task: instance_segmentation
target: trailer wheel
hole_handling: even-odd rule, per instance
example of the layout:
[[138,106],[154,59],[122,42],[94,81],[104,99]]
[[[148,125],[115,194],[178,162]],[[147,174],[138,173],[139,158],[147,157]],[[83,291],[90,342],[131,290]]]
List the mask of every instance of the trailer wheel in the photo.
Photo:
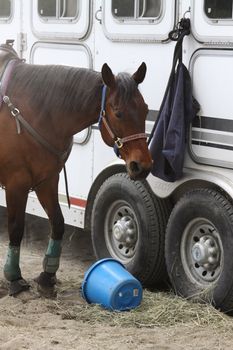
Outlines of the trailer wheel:
[[112,257],[122,262],[129,271],[145,285],[153,285],[161,281],[166,276],[164,252],[164,245],[166,221],[165,219],[167,210],[164,210],[164,205],[160,199],[153,198],[148,185],[145,181],[133,181],[124,173],[119,173],[112,176],[105,181],[98,192],[94,203],[92,215],[92,238],[93,248],[97,259],[108,257]]
[[199,189],[186,193],[176,205],[171,214],[167,228],[165,247],[165,253],[167,268],[170,280],[176,293],[182,296],[210,302],[216,307],[226,312],[232,313],[233,307],[233,261],[232,257],[233,249],[233,209],[232,205],[226,198],[216,191],[208,189]]

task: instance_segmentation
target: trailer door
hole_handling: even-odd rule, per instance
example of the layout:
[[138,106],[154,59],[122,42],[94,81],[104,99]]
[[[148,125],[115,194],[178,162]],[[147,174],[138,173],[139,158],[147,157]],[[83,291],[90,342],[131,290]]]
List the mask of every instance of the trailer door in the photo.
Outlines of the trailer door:
[[41,39],[49,38],[53,40],[56,39],[83,39],[86,35],[88,31],[89,27],[90,4],[90,0],[49,0],[51,1],[43,0],[32,0],[32,29],[35,36]]
[[229,168],[233,168],[232,156],[233,146],[233,127],[232,104],[233,66],[233,52],[232,48],[233,38],[233,0],[225,0],[221,1],[211,0],[192,1],[192,19],[193,23],[192,28],[194,36],[199,40],[209,44],[204,48],[198,49],[192,56],[190,63],[190,69],[192,77],[194,95],[200,103],[201,108],[199,114],[195,119],[192,126],[192,131],[190,141],[190,149],[192,157],[196,162]]
[[18,52],[21,56],[21,35],[20,33],[22,32],[21,27],[21,16],[20,18],[21,13],[22,1],[20,0],[0,0],[0,30],[1,44],[4,43],[8,39],[14,40],[16,44],[14,44],[14,47]]
[[207,43],[214,44],[224,43],[228,45],[233,42],[233,35],[232,31],[233,19],[233,0],[223,0],[219,1],[213,0],[197,0],[199,1],[192,0],[191,8],[192,26],[192,30],[193,34],[197,40]]
[[148,0],[105,0],[103,3],[103,27],[105,34],[109,39],[119,41],[119,40],[136,41],[162,41],[167,40],[169,31],[173,29],[175,20],[175,9],[176,1]]
[[[33,64],[58,64],[69,66],[87,68],[91,69],[93,66],[93,62],[90,49],[88,45],[79,39],[86,35],[90,24],[89,7],[89,1],[83,0],[32,0],[31,5],[32,17],[30,21],[31,32],[28,36],[28,43],[27,60]],[[92,175],[93,135],[91,128],[88,128],[74,135],[74,143],[72,151],[66,164],[68,178],[70,199],[73,209],[68,212],[66,201],[64,176],[61,174],[59,185],[59,198],[65,218],[66,223],[72,224],[76,226],[84,226],[83,212],[86,202],[87,196],[93,180]],[[27,211],[31,212],[29,205]]]

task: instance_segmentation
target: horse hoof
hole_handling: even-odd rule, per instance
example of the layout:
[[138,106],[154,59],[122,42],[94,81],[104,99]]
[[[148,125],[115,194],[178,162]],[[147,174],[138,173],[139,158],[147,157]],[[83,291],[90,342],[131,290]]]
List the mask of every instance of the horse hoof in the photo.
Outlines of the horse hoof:
[[37,291],[41,297],[47,298],[50,299],[55,299],[57,296],[57,291],[55,287],[54,286],[52,287],[45,287],[39,284],[38,283],[37,290]]
[[57,275],[46,272],[42,272],[38,277],[33,280],[38,283],[41,287],[48,288],[53,288],[57,281],[56,276]]
[[37,286],[37,290],[42,297],[49,298],[54,298],[57,296],[57,292],[55,288],[55,285],[57,281],[56,276],[54,273],[42,272],[38,277],[33,280],[38,284]]
[[14,296],[24,291],[27,291],[30,287],[30,285],[22,278],[19,279],[14,281],[12,281],[10,282],[9,289],[9,294],[10,296]]

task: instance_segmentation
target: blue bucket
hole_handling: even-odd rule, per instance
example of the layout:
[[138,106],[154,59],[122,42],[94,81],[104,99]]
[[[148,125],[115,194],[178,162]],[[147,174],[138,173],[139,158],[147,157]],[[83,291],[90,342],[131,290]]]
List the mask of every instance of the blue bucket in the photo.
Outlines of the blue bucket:
[[87,302],[90,303],[99,304],[108,309],[122,311],[132,309],[136,307],[141,303],[142,297],[142,288],[141,283],[126,270],[123,264],[116,260],[111,258],[106,258],[98,261],[88,269],[84,276],[84,280],[82,284],[82,295]]

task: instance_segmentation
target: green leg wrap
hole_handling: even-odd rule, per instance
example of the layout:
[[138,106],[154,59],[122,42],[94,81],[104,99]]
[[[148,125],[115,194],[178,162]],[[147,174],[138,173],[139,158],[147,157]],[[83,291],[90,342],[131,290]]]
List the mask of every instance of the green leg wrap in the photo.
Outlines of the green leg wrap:
[[8,250],[6,261],[6,262],[4,266],[4,274],[5,278],[9,281],[13,281],[19,279],[21,276],[21,271],[19,266],[20,252],[20,247],[16,247],[12,246],[9,245]]
[[59,266],[61,251],[62,247],[61,246],[62,241],[60,240],[56,240],[50,239],[43,263],[43,267],[45,272],[52,273],[56,273],[57,269],[58,271]]

